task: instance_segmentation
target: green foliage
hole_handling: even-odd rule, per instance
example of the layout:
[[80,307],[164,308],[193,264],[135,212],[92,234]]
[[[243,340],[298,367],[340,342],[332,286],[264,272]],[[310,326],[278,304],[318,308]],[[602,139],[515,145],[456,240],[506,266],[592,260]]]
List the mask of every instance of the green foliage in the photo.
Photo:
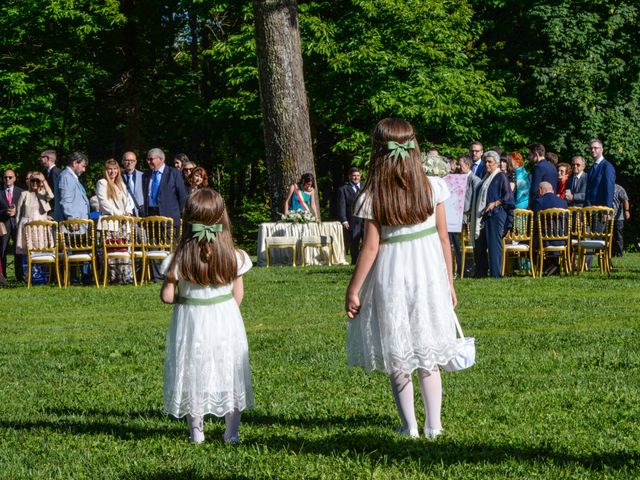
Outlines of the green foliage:
[[[280,479],[557,478],[590,478],[629,479],[637,477],[640,404],[639,299],[640,255],[634,254],[613,261],[617,271],[610,277],[592,273],[569,277],[456,280],[459,316],[466,333],[477,338],[477,365],[465,372],[444,375],[443,437],[436,442],[406,440],[393,434],[398,420],[387,377],[346,367],[345,320],[342,303],[351,267],[293,267],[254,268],[245,275],[245,298],[242,309],[249,341],[257,408],[243,414],[241,446],[229,447],[222,445],[223,420],[212,418],[205,420],[206,444],[190,446],[186,422],[162,414],[163,345],[172,308],[159,302],[158,285],[111,287],[69,287],[0,288],[0,301],[13,307],[0,310],[0,404],[0,479],[132,478],[137,479],[276,478]],[[416,409],[421,413],[422,405],[416,387]]]
[[486,115],[508,107],[513,101],[505,96],[502,81],[488,79],[481,65],[474,65],[469,45],[473,39],[469,30],[472,20],[472,11],[466,2],[413,1],[383,1],[361,0],[341,2],[341,8],[336,8],[335,2],[319,1],[300,5],[306,75],[315,127],[325,129],[338,140],[330,149],[336,154],[345,156],[360,164],[366,163],[368,155],[368,138],[375,123],[384,116],[400,116],[413,122],[423,143],[437,144],[446,152],[457,151],[471,139],[483,137],[484,130],[481,119]]

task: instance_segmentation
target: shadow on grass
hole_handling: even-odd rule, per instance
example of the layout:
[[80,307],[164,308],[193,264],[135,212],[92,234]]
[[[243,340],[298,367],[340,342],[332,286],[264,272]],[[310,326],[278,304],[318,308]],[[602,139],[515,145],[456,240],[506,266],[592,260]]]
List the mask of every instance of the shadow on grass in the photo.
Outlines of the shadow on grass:
[[[613,451],[580,454],[572,454],[552,446],[502,443],[462,442],[444,436],[434,442],[402,438],[392,433],[356,432],[352,430],[369,425],[390,424],[390,418],[373,415],[356,416],[347,418],[340,416],[298,419],[249,412],[242,417],[246,426],[258,427],[249,435],[245,434],[241,448],[268,446],[271,451],[279,450],[289,452],[293,455],[305,454],[351,458],[356,462],[366,457],[371,462],[385,464],[400,464],[410,458],[428,472],[431,465],[488,464],[497,465],[515,460],[521,463],[553,464],[559,466],[578,467],[596,471],[626,469],[640,462],[640,453]],[[48,412],[60,418],[22,421],[0,420],[0,428],[30,431],[42,429],[69,434],[110,435],[119,440],[139,440],[157,438],[181,442],[186,440],[186,426],[183,421],[164,421],[156,427],[137,423],[146,420],[167,420],[171,417],[152,409],[127,412],[92,412],[84,410],[59,409]],[[204,478],[192,471],[170,471],[152,473],[130,472],[128,478],[152,479],[175,478]],[[211,445],[222,432],[223,425],[214,421],[206,426]],[[299,427],[299,434],[281,434],[278,427]],[[318,439],[318,428],[325,428],[328,434]],[[337,429],[342,431],[330,434]]]

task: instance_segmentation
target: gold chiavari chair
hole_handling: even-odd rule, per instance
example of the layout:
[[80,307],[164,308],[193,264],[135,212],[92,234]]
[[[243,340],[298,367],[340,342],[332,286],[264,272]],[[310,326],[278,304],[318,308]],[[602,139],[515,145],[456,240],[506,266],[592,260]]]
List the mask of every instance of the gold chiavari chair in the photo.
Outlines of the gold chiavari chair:
[[537,212],[538,237],[539,244],[538,257],[538,275],[542,277],[544,260],[553,257],[558,257],[560,268],[567,274],[571,273],[570,254],[570,241],[569,210],[560,208],[552,208],[543,210]]
[[508,258],[516,258],[524,267],[525,273],[530,274],[535,278],[535,271],[533,257],[533,211],[524,209],[515,209],[513,213],[513,226],[503,238],[502,242],[503,246],[502,276],[505,275],[506,266]]
[[90,263],[96,287],[99,287],[96,265],[96,243],[95,226],[93,220],[83,219],[72,219],[59,222],[60,247],[63,253],[64,265],[64,283],[67,288],[70,283],[70,269],[72,264],[76,265],[81,265],[86,262]]
[[580,225],[578,241],[577,247],[578,251],[578,272],[586,270],[586,255],[594,255],[598,257],[600,271],[610,273],[611,271],[611,246],[614,222],[614,209],[602,206],[591,206],[589,207],[583,207],[581,211],[582,220]]
[[135,251],[134,247],[135,227],[135,218],[128,216],[107,215],[109,216],[101,216],[98,221],[98,230],[100,234],[103,256],[103,287],[106,287],[110,260],[115,262],[123,260],[128,260],[132,270],[134,285],[138,286],[135,271]]
[[53,272],[55,272],[58,287],[61,288],[61,281],[58,263],[59,258],[58,241],[58,225],[56,222],[43,220],[44,221],[30,221],[24,224],[25,245],[27,249],[28,279],[27,287],[31,289],[32,283],[32,266],[35,264],[47,264],[49,267],[49,281],[51,281]]

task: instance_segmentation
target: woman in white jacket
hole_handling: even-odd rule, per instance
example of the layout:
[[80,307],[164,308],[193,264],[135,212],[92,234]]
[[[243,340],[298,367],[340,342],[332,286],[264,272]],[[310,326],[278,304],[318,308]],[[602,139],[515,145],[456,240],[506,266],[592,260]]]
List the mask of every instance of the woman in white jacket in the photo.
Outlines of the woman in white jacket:
[[[105,160],[104,178],[97,181],[96,188],[96,193],[100,215],[132,215],[134,204],[132,198],[128,193],[122,177],[120,168],[117,161],[113,159]],[[109,264],[109,282],[117,284],[133,283],[133,276],[131,265],[125,260],[110,259]]]

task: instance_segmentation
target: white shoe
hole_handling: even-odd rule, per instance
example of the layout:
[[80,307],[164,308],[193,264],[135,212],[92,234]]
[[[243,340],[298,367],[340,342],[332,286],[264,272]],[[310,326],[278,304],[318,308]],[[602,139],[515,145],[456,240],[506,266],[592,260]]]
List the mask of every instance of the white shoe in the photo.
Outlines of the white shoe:
[[410,429],[406,427],[400,427],[396,429],[396,433],[402,436],[414,439],[419,437],[419,433],[417,428],[415,429]]
[[204,443],[205,439],[204,431],[203,426],[203,417],[193,417],[189,416],[188,420],[190,433],[190,442],[193,444],[200,444]]
[[435,440],[435,439],[443,434],[443,430],[442,428],[436,429],[425,427],[424,430],[424,434],[427,439]]

